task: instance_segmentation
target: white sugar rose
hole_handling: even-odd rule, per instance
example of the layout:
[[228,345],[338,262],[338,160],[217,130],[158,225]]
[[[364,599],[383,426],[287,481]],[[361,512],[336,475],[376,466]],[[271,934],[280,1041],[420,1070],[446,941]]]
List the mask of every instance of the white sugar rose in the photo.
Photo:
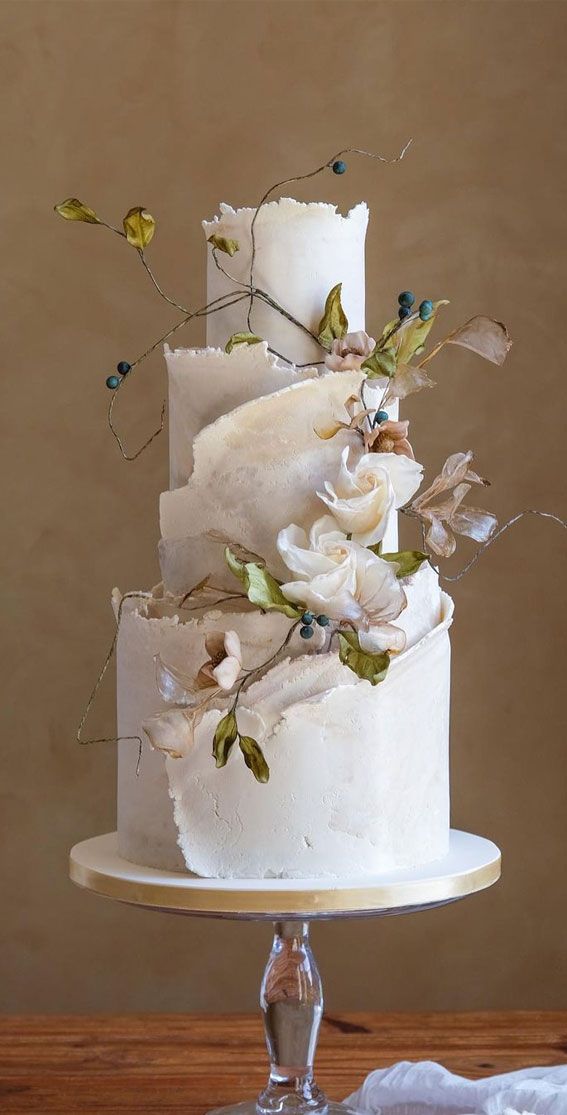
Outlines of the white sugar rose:
[[281,586],[287,598],[315,613],[322,613],[336,620],[348,620],[358,625],[361,645],[368,650],[402,650],[405,645],[405,634],[389,622],[397,617],[406,605],[405,593],[396,577],[395,567],[346,537],[337,527],[335,520],[329,516],[324,516],[313,524],[308,537],[303,529],[293,524],[279,532],[277,542],[278,552],[296,579]]
[[374,545],[384,537],[390,511],[403,505],[415,494],[421,483],[423,469],[421,465],[407,456],[394,453],[367,453],[361,457],[351,470],[349,466],[349,447],[342,451],[340,472],[334,485],[325,481],[325,492],[316,493],[330,510],[340,529],[362,546]]

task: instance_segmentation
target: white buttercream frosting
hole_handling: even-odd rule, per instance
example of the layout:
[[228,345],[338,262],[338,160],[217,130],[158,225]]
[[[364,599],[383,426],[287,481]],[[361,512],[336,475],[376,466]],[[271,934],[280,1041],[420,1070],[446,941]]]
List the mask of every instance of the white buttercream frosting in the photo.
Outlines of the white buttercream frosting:
[[220,416],[253,399],[270,394],[299,381],[316,377],[319,371],[315,368],[300,368],[284,363],[267,350],[267,343],[251,345],[242,344],[235,347],[230,354],[216,348],[171,350],[166,344],[165,355],[168,373],[169,409],[170,488],[175,489],[186,483],[193,469],[193,441],[200,431]]
[[[210,571],[226,579],[221,546],[208,538],[210,531],[221,532],[264,558],[273,574],[287,580],[287,572],[275,545],[279,530],[293,522],[306,529],[325,509],[317,494],[339,469],[343,447],[353,444],[353,435],[342,431],[330,440],[321,440],[314,431],[328,426],[334,418],[349,420],[344,404],[348,396],[359,389],[361,377],[359,372],[329,373],[317,379],[309,379],[240,406],[201,431],[194,443],[194,470],[186,486],[162,495],[160,505],[162,538],[161,557],[163,581],[172,592],[183,592]],[[392,513],[384,537],[384,549],[397,549],[396,513]]]
[[[282,643],[291,622],[275,612],[207,610],[175,616],[164,599],[125,603],[118,638],[118,735],[143,738],[141,769],[137,777],[138,746],[134,740],[119,743],[118,828],[122,856],[161,869],[188,870],[209,876],[264,876],[369,875],[434,860],[446,853],[449,824],[448,741],[451,601],[440,592],[437,576],[427,564],[403,583],[408,605],[394,621],[406,635],[406,650],[393,658],[386,679],[374,688],[341,665],[336,652],[317,654],[325,634],[319,628],[308,649],[296,633],[282,660],[244,691],[238,713],[239,729],[258,739],[272,772],[267,785],[257,784],[235,746],[225,769],[216,769],[211,753],[214,728],[227,705],[215,697],[183,759],[168,758],[150,748],[141,724],[167,709],[157,687],[155,655],[184,675],[194,676],[207,659],[206,638],[213,632],[232,630],[239,638],[245,667],[266,662]],[[360,386],[361,372],[325,373],[318,367],[295,367],[268,351],[266,343],[223,350],[229,335],[248,328],[246,302],[207,318],[208,349],[165,349],[169,376],[171,485],[174,490],[162,495],[160,560],[166,589],[181,595],[211,572],[217,585],[236,586],[223,560],[223,536],[263,556],[272,572],[283,581],[290,577],[275,545],[279,530],[293,522],[306,529],[327,510],[316,493],[337,482],[343,448],[350,445],[354,467],[362,449],[354,435],[342,431],[329,441],[314,433],[348,417],[343,404]],[[351,332],[364,328],[364,243],[368,214],[364,204],[342,217],[334,206],[282,200],[265,205],[258,216],[255,281],[315,332],[329,291],[339,281]],[[300,364],[321,360],[321,350],[302,331],[256,300],[251,325],[278,352]],[[215,233],[241,243],[234,257],[222,255],[222,265],[240,281],[249,281],[251,209],[235,211],[223,204],[219,219],[202,223],[207,237]],[[234,288],[215,266],[209,249],[208,300]],[[384,551],[397,550],[396,514],[391,512],[383,541]]]
[[[364,245],[368,219],[368,209],[365,203],[357,204],[345,217],[337,212],[336,206],[324,203],[302,203],[289,198],[267,203],[261,208],[255,225],[256,253],[254,284],[265,291],[298,320],[316,334],[329,291],[338,283],[342,282],[342,302],[352,331],[364,330],[365,294]],[[321,349],[308,336],[270,307],[256,298],[251,318],[253,330],[287,359],[299,364],[322,360]],[[221,255],[223,268],[240,283],[249,284],[251,256],[251,226],[254,210],[250,208],[236,209],[222,203],[219,217],[202,223],[207,239],[214,234],[239,241],[240,249],[234,256]],[[248,329],[247,319],[248,303],[245,301],[210,315],[207,320],[207,344],[223,348],[231,334]],[[234,291],[234,285],[217,268],[209,251],[207,278],[208,302]]]

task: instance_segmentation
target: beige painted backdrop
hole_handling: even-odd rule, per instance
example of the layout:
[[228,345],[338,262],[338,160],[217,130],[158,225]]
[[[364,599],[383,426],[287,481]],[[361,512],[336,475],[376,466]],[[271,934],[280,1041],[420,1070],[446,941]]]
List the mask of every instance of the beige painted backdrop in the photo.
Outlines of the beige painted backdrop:
[[[384,167],[352,159],[347,176],[320,180],[297,195],[348,204],[367,197],[373,209],[368,242],[368,325],[375,329],[390,315],[399,289],[452,298],[444,320],[449,327],[480,311],[508,322],[515,344],[503,371],[455,349],[436,362],[437,389],[409,405],[419,458],[435,469],[449,451],[474,446],[479,469],[494,480],[486,502],[503,518],[527,506],[561,510],[563,496],[565,268],[564,138],[566,5],[546,2],[221,2],[36,0],[1,4],[2,283],[5,291],[3,359],[6,601],[3,635],[2,836],[1,1007],[9,1011],[252,1009],[269,936],[267,927],[183,919],[121,907],[76,890],[66,878],[69,845],[114,827],[114,747],[80,748],[74,741],[75,727],[112,635],[109,589],[147,587],[156,580],[157,503],[167,481],[165,436],[134,464],[123,463],[106,427],[106,377],[118,359],[134,357],[176,316],[152,292],[132,250],[101,228],[64,224],[52,212],[53,203],[74,194],[117,223],[128,207],[144,203],[159,219],[150,259],[167,290],[193,305],[203,299],[205,256],[199,222],[223,200],[251,205],[272,181],[307,170],[347,143],[394,154],[410,134],[415,144],[402,166]],[[565,804],[564,537],[551,525],[530,520],[500,541],[455,592],[452,752],[453,822],[496,839],[504,851],[504,879],[494,890],[444,909],[398,919],[322,925],[314,932],[330,1006],[345,1008],[565,1007]],[[164,390],[163,361],[157,354],[120,398],[120,424],[133,445],[154,428]],[[91,723],[93,732],[112,733],[114,693],[109,680]],[[184,343],[200,343],[204,334],[195,328]]]

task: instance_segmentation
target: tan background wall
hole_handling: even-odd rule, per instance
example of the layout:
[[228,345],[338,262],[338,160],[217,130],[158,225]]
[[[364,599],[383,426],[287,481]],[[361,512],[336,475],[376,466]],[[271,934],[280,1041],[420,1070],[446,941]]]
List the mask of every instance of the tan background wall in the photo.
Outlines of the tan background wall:
[[[562,458],[565,423],[565,270],[564,137],[566,5],[560,3],[472,2],[107,2],[29,2],[1,4],[2,281],[6,298],[2,348],[5,505],[6,616],[3,629],[2,842],[2,1006],[7,1010],[252,1009],[269,934],[262,926],[185,920],[116,906],[74,889],[65,876],[70,844],[114,827],[114,752],[110,745],[81,749],[73,742],[76,724],[111,637],[110,588],[147,587],[156,580],[157,500],[167,481],[165,438],[134,464],[123,463],[107,430],[105,377],[117,361],[142,351],[175,317],[153,293],[133,253],[103,229],[61,223],[52,204],[74,194],[117,222],[129,206],[145,203],[160,221],[150,257],[167,290],[196,305],[204,293],[204,253],[199,222],[223,200],[250,205],[271,182],[319,164],[345,143],[394,153],[410,134],[415,146],[402,166],[385,168],[354,161],[340,181],[331,175],[298,195],[350,204],[363,197],[373,205],[368,247],[368,326],[377,327],[390,315],[399,289],[452,298],[447,325],[484,310],[507,322],[515,343],[506,369],[497,370],[456,349],[436,362],[437,389],[409,406],[419,458],[435,469],[451,449],[475,447],[479,469],[495,481],[486,498],[502,519],[527,506],[561,510],[564,493]],[[564,540],[556,527],[531,521],[506,536],[455,591],[452,775],[455,824],[492,836],[504,849],[504,877],[493,891],[444,909],[400,919],[323,925],[315,933],[329,1001],[334,1007],[445,1008],[563,1006],[566,964],[564,678]],[[122,427],[135,444],[154,427],[164,387],[162,360],[157,355],[120,399]],[[112,731],[113,693],[109,682],[92,721],[93,730]],[[203,338],[196,328],[185,343]]]

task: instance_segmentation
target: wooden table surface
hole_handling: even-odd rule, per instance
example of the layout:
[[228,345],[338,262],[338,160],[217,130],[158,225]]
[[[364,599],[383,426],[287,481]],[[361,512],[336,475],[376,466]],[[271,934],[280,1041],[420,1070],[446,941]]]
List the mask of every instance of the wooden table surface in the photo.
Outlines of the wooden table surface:
[[[266,1079],[266,1056],[260,1019],[253,1015],[156,1015],[0,1017],[0,1110],[3,1115],[25,1112],[65,1115],[91,1115],[96,1112],[144,1115],[204,1115],[211,1107],[255,1096]],[[565,1062],[567,1051],[567,1012],[505,1012],[501,1013],[327,1014],[321,1029],[316,1078],[333,1099],[342,1099],[356,1088],[370,1070],[402,1060],[434,1059],[452,1070],[472,1078],[509,1071],[529,1065],[551,1065]]]

